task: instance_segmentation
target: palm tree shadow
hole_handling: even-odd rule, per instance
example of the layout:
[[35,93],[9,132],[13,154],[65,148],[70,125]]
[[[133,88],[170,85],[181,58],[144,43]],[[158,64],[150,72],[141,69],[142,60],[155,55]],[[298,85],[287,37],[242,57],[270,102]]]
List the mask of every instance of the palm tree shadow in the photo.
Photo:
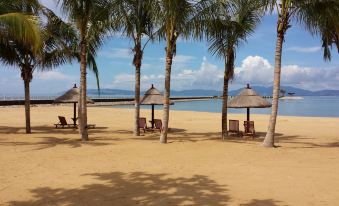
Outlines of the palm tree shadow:
[[9,141],[1,139],[0,141],[0,145],[5,146],[34,146],[34,150],[40,150],[52,148],[57,146],[64,145],[74,148],[80,147],[84,145],[99,146],[111,145],[114,143],[110,143],[97,141],[92,140],[84,142],[79,139],[66,138],[46,137],[37,137],[42,141],[35,142],[15,141]]
[[[39,125],[41,126],[36,126],[32,127],[32,133],[30,134],[58,134],[56,135],[65,134],[78,134],[78,129],[74,128],[60,128],[56,129],[55,127],[48,125]],[[18,134],[20,133],[25,134],[25,127],[14,127],[0,126],[0,134]],[[96,127],[92,129],[87,130],[90,132],[88,133],[107,133],[108,131],[107,132],[108,127]]]
[[152,174],[141,172],[126,173],[118,172],[113,172],[109,173],[97,173],[84,175],[95,179],[96,183],[84,185],[81,187],[72,189],[60,188],[41,187],[31,190],[32,195],[34,199],[22,201],[18,201],[14,200],[9,202],[9,205],[17,206],[38,205],[99,205],[103,206],[108,205],[142,205],[146,206],[169,205],[186,205],[219,206],[226,205],[230,198],[227,194],[226,186],[217,184],[214,180],[210,179],[206,176],[200,175],[195,175],[189,178],[183,177],[171,178],[166,174]]
[[[26,141],[26,139],[19,141],[15,141],[8,138],[4,138],[0,139],[0,145],[7,146],[37,146],[32,150],[39,150],[51,148],[61,145],[65,145],[74,148],[80,147],[84,145],[99,146],[109,145],[113,144],[111,140],[117,141],[121,140],[117,138],[115,139],[100,138],[95,136],[89,141],[84,142],[79,139],[74,139],[68,135],[78,135],[78,130],[70,128],[60,129],[56,129],[49,126],[39,126],[33,128],[32,133],[27,135],[42,134],[46,134],[46,137],[34,137],[34,139],[38,139],[38,141]],[[21,131],[26,129],[23,127],[8,127],[0,126],[0,134],[14,134],[21,133]],[[107,127],[97,127],[94,129],[90,129],[89,132],[91,134],[97,134],[108,133]]]
[[[277,204],[282,202],[271,199],[267,199],[263,200],[254,199],[252,200],[248,203],[242,204],[239,205],[242,206],[278,206]],[[285,206],[287,206],[286,204]],[[280,203],[279,206],[280,204],[281,205]]]

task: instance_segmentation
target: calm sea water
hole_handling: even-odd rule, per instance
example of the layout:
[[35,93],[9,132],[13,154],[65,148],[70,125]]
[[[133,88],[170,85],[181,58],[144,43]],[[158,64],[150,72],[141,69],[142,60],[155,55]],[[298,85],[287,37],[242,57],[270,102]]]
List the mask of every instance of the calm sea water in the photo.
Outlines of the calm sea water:
[[[339,117],[339,97],[325,96],[318,97],[302,97],[305,99],[299,100],[279,100],[279,115],[290,116],[302,116],[325,117]],[[171,110],[197,111],[212,112],[221,113],[221,99],[210,99],[212,100],[207,100],[184,102],[177,102],[173,105],[171,105]],[[267,108],[263,109],[251,109],[251,113],[256,114],[270,114],[272,108]],[[231,113],[246,113],[246,109],[229,109],[228,111]],[[156,106],[155,109],[161,109],[163,106]],[[150,106],[142,106],[142,108],[150,108]],[[121,107],[134,107],[132,106],[118,106]]]

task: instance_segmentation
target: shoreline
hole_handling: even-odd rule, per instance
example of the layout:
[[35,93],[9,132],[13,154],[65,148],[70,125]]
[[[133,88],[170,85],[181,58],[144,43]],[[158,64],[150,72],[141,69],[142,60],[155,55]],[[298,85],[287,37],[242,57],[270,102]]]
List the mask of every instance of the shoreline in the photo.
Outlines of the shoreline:
[[[133,104],[134,106],[133,101],[132,103],[124,104],[103,104],[99,105],[87,104],[88,108],[97,108],[120,109],[133,110],[134,112]],[[339,119],[339,117],[329,116],[312,116],[298,115],[300,116],[294,115],[283,115],[279,114],[278,117],[290,117],[311,118],[324,118],[335,119]],[[44,104],[42,105],[38,104],[34,104],[30,106],[32,107],[31,108],[43,107],[41,108],[52,107],[73,107],[73,105],[69,104]],[[170,109],[170,112],[174,111],[183,112],[205,113],[216,114],[221,114],[221,112],[205,111],[188,110]],[[0,111],[1,109],[10,108],[24,108],[24,105],[7,105],[5,106],[0,106]],[[237,115],[245,115],[246,113],[244,109],[244,112],[233,112],[229,111],[228,114]],[[270,114],[257,113],[251,112],[251,116],[253,115],[266,116],[270,116]],[[146,108],[141,108],[141,110],[149,111],[148,110],[150,109]],[[154,110],[157,111],[162,111],[162,109],[155,108]],[[129,109],[128,106],[132,106]],[[201,100],[197,100],[195,101],[199,101]],[[147,106],[149,105],[145,105],[143,106]]]

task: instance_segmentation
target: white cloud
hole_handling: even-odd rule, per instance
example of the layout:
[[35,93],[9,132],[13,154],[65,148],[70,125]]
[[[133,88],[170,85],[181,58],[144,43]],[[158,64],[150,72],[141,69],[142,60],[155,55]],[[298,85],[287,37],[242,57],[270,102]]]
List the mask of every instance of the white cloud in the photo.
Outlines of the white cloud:
[[197,58],[193,56],[183,55],[176,55],[173,60],[173,62],[178,63],[187,63],[192,61],[196,59]]
[[131,49],[121,48],[116,48],[107,51],[103,51],[99,52],[98,56],[100,57],[101,56],[108,58],[120,58],[131,59],[133,58],[133,54]]
[[193,79],[193,83],[192,85],[197,88],[213,89],[217,90],[221,90],[220,86],[222,85],[223,79],[223,70],[218,68],[217,66],[208,62],[206,57],[204,57],[200,69],[195,72],[194,71]]
[[[296,65],[287,65],[282,67],[281,85],[295,86],[300,88],[312,90],[331,89],[339,89],[339,67],[335,68],[318,68],[304,67]],[[173,72],[171,78],[171,88],[175,90],[194,89],[205,89],[222,90],[223,80],[223,68],[219,68],[217,65],[209,63],[205,56],[199,69],[182,69],[177,72]],[[259,56],[248,56],[242,61],[241,65],[235,68],[235,77],[231,84],[231,88],[237,88],[242,87],[248,83],[252,85],[271,86],[273,85],[273,74],[274,76],[273,65],[266,59]],[[133,90],[134,88],[134,74],[122,74],[115,76],[112,84],[106,85],[110,88],[128,89]],[[142,90],[148,89],[151,84],[155,84],[158,89],[162,90],[164,83],[164,75],[160,74],[153,74],[149,75],[141,75],[141,86]]]
[[[185,65],[185,64],[190,62],[196,59],[196,57],[187,55],[177,55],[175,56],[174,56],[173,60],[173,64],[176,64],[176,66],[181,66]],[[165,58],[161,57],[163,58],[160,58],[161,61],[165,62]],[[175,67],[174,65],[173,67]]]
[[321,47],[316,46],[314,47],[290,47],[285,50],[288,51],[293,51],[301,53],[312,53],[317,52],[321,50]]
[[[333,68],[320,68],[304,67],[297,65],[286,65],[282,66],[281,77],[281,85],[295,86],[300,88],[312,90],[331,89],[339,89],[339,67]],[[243,85],[247,83],[258,85],[267,86],[273,86],[273,76],[274,74],[273,67],[267,60],[262,57],[256,56],[249,56],[244,59],[241,66],[235,69],[235,78],[234,83],[236,84]]]
[[73,76],[67,75],[63,73],[55,71],[45,71],[43,72],[38,72],[35,74],[35,78],[39,80],[63,80],[74,81],[78,79],[77,77]]
[[243,60],[241,66],[235,68],[235,73],[234,82],[237,84],[241,84],[243,85],[248,83],[252,84],[267,85],[271,85],[273,80],[273,68],[271,64],[267,60],[262,57],[258,56],[249,56]]
[[[112,83],[104,85],[103,86],[102,88],[106,88],[123,89],[134,90],[135,76],[134,74],[129,74],[123,73],[115,76],[112,82]],[[150,75],[141,75],[141,89],[144,90],[149,88],[151,84],[153,84],[157,86],[157,88],[162,88],[164,80],[164,75],[158,74],[159,75],[152,74]]]
[[[220,90],[220,85],[222,85],[223,74],[222,70],[215,65],[208,63],[207,59],[204,57],[203,61],[199,70],[185,69],[181,70],[177,73],[173,73],[171,77],[171,88],[175,90],[180,90],[197,88],[206,89],[213,89]],[[107,85],[105,86],[111,88],[124,89],[134,89],[134,74],[120,74],[115,76],[112,84]],[[149,88],[151,84],[154,84],[158,89],[162,90],[163,88],[165,76],[161,74],[157,75],[154,74],[150,75],[141,75],[141,87],[143,90]]]

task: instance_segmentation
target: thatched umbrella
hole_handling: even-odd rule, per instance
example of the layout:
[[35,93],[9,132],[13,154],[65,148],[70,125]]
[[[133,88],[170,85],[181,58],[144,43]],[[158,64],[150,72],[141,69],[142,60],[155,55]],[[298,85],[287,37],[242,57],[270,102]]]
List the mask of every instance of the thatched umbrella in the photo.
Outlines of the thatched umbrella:
[[[78,89],[75,83],[74,86],[74,87],[66,92],[66,93],[59,97],[54,100],[54,103],[73,103],[74,105],[74,116],[73,118],[74,126],[76,126],[76,119],[77,121],[76,114],[76,104],[78,103],[80,94],[79,87]],[[88,96],[87,98],[87,103],[94,103]]]
[[152,121],[151,119],[152,128],[154,128],[154,105],[163,105],[164,98],[162,94],[153,86],[153,83],[151,87],[151,88],[145,92],[145,93],[140,103],[140,104],[145,105],[151,105],[152,107]]
[[247,121],[250,121],[250,108],[266,108],[271,107],[271,103],[270,103],[266,100],[260,96],[247,84],[247,87],[240,92],[239,94],[229,101],[228,106],[230,108],[247,108]]

